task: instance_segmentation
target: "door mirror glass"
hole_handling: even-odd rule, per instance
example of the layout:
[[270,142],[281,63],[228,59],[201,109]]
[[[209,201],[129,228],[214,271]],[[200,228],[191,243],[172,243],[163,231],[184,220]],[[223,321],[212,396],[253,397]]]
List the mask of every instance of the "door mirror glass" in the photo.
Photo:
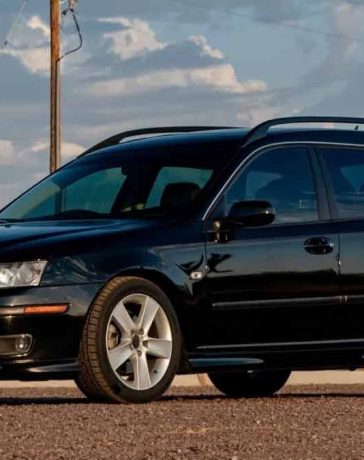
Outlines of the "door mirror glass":
[[233,204],[228,217],[228,222],[240,226],[255,227],[268,225],[272,223],[275,218],[275,214],[274,210],[270,202],[259,200],[254,200],[250,201],[243,201]]

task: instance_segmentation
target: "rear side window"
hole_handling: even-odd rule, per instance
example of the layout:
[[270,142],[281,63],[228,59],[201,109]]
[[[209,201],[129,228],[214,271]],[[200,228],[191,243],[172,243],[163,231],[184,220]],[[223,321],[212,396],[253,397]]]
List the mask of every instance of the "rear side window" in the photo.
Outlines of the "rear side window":
[[235,202],[250,200],[265,200],[271,203],[275,209],[276,215],[275,223],[295,223],[317,221],[319,217],[318,212],[318,202],[313,172],[308,152],[305,147],[285,147],[267,150],[259,155],[246,166],[227,193],[226,200],[228,211]]
[[342,148],[331,148],[321,147],[320,152],[325,162],[330,175],[335,195],[338,214],[339,218],[349,218],[364,217],[364,149]]

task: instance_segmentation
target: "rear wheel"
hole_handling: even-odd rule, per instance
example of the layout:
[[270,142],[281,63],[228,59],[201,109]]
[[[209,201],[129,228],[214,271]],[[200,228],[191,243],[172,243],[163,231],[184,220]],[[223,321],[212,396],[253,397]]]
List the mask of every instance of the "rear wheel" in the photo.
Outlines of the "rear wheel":
[[147,402],[160,397],[169,386],[178,368],[181,348],[181,337],[175,312],[167,296],[154,284],[144,279],[133,277],[116,278],[108,284],[99,295],[90,310],[83,334],[79,358],[80,364],[80,373],[76,382],[83,393],[91,399],[118,402]]
[[221,373],[210,373],[209,377],[216,388],[229,397],[235,398],[250,397],[256,397],[271,396],[282,388],[287,381],[290,375],[290,371],[253,371],[248,371],[233,372]]

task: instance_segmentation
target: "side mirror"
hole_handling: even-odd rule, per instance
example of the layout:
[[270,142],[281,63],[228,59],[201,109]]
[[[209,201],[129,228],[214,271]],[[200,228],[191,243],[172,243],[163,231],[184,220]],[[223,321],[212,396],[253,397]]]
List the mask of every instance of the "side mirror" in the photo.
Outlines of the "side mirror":
[[270,202],[265,201],[261,201],[255,200],[253,201],[244,201],[235,203],[232,207],[228,216],[227,221],[231,224],[239,226],[254,227],[269,225],[274,221],[275,217],[275,213],[273,207]]

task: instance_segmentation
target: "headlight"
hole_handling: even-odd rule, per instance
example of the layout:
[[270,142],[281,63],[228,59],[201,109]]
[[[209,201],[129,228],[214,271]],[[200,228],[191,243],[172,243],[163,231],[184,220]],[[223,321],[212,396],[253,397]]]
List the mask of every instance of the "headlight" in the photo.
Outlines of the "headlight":
[[20,262],[14,263],[0,264],[0,288],[35,286],[39,285],[44,271],[48,261],[32,261],[30,262]]

